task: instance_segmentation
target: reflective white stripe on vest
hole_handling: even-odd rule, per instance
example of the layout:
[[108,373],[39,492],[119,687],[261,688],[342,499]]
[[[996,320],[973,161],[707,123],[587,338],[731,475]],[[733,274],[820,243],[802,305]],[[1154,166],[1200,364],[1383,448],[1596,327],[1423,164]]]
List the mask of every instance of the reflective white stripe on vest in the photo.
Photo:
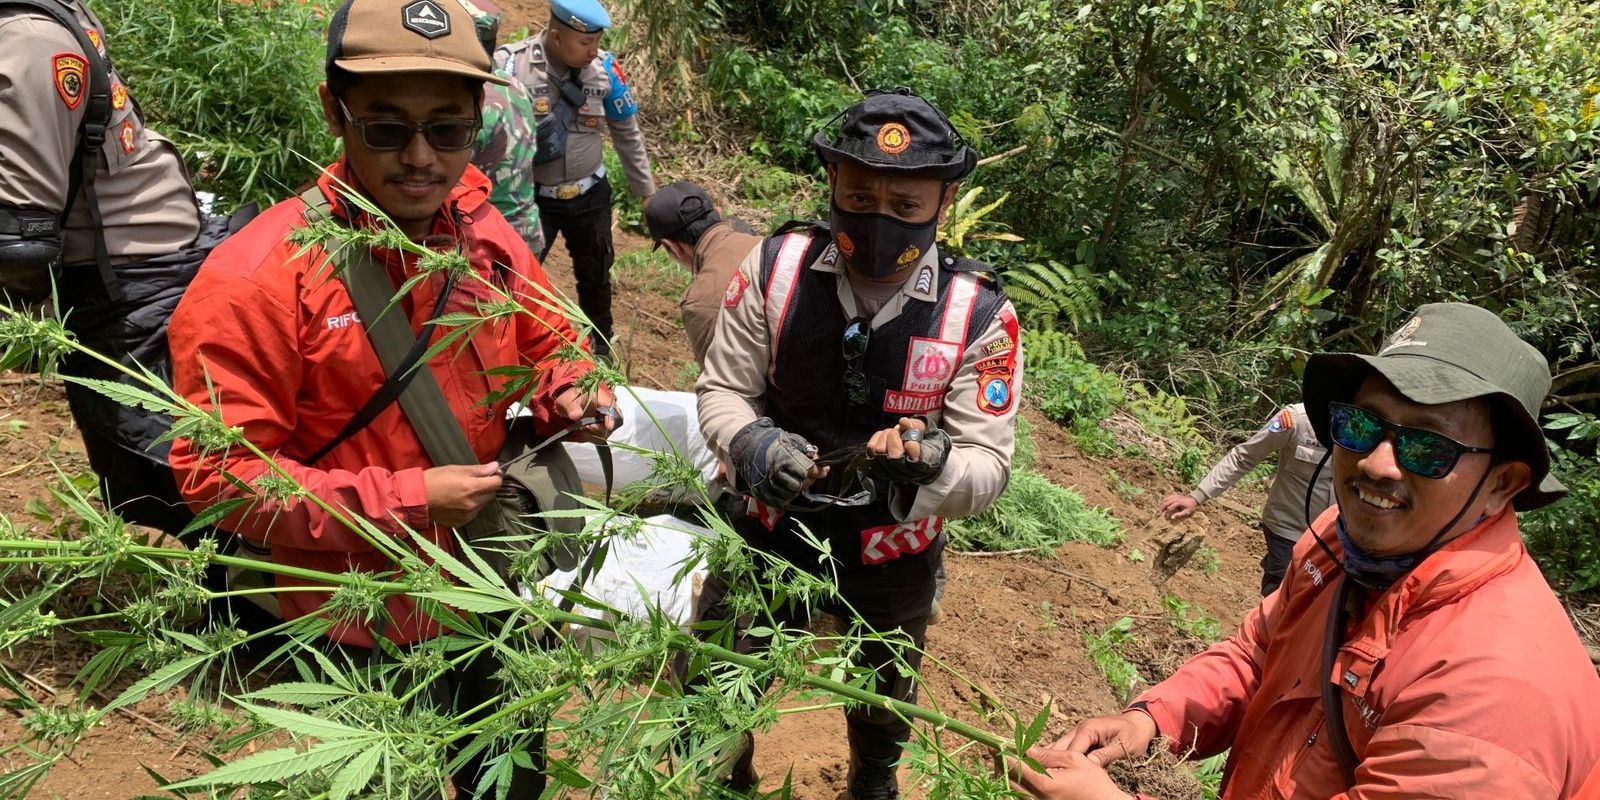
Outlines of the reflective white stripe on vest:
[[904,556],[923,552],[942,531],[943,519],[939,517],[928,517],[923,519],[865,529],[861,533],[861,552],[863,564],[876,565]]
[[779,355],[779,346],[786,318],[793,300],[798,276],[805,265],[801,263],[811,241],[810,234],[793,233],[786,235],[780,247],[768,284],[763,288],[769,337],[769,379],[774,377]]
[[977,277],[970,273],[955,273],[954,283],[948,290],[948,300],[941,324],[941,332],[939,338],[944,341],[958,343],[964,350],[971,316],[973,312],[979,288]]

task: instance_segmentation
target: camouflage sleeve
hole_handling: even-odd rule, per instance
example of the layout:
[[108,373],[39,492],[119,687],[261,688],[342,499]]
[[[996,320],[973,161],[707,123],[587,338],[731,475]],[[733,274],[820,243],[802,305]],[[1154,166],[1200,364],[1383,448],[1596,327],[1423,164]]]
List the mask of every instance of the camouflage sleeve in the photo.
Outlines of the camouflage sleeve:
[[524,87],[515,81],[510,87],[486,85],[482,112],[483,123],[472,161],[491,181],[491,202],[508,220],[534,253],[542,251],[543,241],[533,177],[533,169],[537,140],[532,104]]

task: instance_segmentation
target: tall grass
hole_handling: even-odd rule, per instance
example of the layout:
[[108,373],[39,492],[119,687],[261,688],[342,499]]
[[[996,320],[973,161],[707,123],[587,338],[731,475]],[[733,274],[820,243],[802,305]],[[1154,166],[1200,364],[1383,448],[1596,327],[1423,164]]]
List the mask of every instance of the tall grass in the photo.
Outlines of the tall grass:
[[324,73],[323,35],[332,0],[283,0],[256,3],[231,0],[97,0],[94,5],[106,28],[108,52],[153,129],[173,140],[183,153],[197,189],[217,194],[217,211],[227,211],[251,199],[266,204],[290,194],[295,187],[315,178],[315,165],[332,160],[339,147],[326,130],[315,90]]

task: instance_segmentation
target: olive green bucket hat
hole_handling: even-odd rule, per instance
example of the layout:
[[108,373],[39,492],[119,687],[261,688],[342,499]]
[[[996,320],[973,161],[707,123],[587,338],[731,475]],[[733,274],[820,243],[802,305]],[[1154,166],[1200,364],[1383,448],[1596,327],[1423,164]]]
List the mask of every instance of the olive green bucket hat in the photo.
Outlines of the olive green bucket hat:
[[1548,363],[1540,352],[1517,336],[1496,314],[1465,302],[1427,304],[1395,332],[1376,356],[1326,352],[1312,355],[1305,366],[1302,394],[1315,435],[1324,446],[1333,447],[1329,432],[1330,402],[1351,402],[1366,377],[1379,373],[1411,401],[1431,406],[1486,396],[1499,406],[1496,416],[1496,458],[1527,462],[1533,471],[1533,484],[1515,497],[1512,505],[1519,511],[1533,510],[1559,500],[1568,490],[1550,474],[1550,454],[1537,416],[1551,384]]

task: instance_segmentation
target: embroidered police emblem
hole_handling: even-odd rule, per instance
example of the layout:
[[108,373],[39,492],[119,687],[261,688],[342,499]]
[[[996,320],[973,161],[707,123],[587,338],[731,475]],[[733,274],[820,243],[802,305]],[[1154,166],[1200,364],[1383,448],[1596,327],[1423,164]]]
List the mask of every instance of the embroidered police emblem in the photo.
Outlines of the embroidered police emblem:
[[1294,421],[1292,412],[1288,409],[1283,409],[1273,417],[1268,426],[1269,431],[1273,433],[1280,433],[1294,428]]
[[835,235],[835,242],[840,252],[848,258],[854,255],[856,247],[853,241],[845,232],[840,232]]
[[723,304],[724,308],[732,308],[738,304],[750,283],[743,271],[736,271],[725,290]]
[[104,43],[100,32],[91,27],[85,29],[86,36],[97,50],[103,52],[104,50]]
[[879,128],[876,138],[876,142],[879,149],[887,155],[897,155],[903,152],[910,146],[911,138],[909,131],[903,124],[896,122],[891,122],[883,125]]
[[418,0],[402,7],[402,23],[405,28],[429,40],[439,38],[451,34],[451,25],[449,17],[445,10],[433,0]]
[[548,98],[540,97],[534,102],[534,111],[538,114],[547,114],[550,112],[551,106],[550,102]]
[[1004,415],[1010,408],[1012,399],[1011,378],[1010,373],[993,372],[980,376],[982,386],[978,400],[979,411],[995,416]]
[[597,117],[590,116],[585,118],[584,123],[585,127],[593,128],[598,127],[599,121]]
[[118,135],[118,139],[125,154],[131,154],[134,152],[136,143],[136,133],[131,119],[123,123]]
[[922,252],[916,245],[910,245],[897,259],[897,265],[903,267],[914,263],[921,258]]
[[82,104],[84,97],[87,62],[83,57],[75,53],[62,53],[54,56],[53,65],[53,72],[58,95],[69,110],[75,110]]
[[125,107],[128,99],[128,94],[126,88],[120,81],[113,85],[111,96],[111,101],[113,109],[120,110]]

